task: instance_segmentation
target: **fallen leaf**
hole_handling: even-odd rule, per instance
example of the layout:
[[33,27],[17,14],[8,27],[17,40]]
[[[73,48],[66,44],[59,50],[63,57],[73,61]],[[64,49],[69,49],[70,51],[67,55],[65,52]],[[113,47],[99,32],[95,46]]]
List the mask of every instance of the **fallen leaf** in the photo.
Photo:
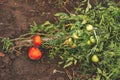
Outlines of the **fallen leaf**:
[[6,55],[4,53],[0,52],[0,57],[4,57]]

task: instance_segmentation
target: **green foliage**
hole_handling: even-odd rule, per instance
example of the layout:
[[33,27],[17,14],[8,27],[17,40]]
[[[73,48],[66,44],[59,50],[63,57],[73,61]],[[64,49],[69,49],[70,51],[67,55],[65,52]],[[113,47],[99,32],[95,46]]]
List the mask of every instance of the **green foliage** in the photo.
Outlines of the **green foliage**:
[[3,50],[6,52],[8,52],[11,45],[12,47],[13,43],[12,43],[11,39],[7,38],[3,38],[1,41],[3,44]]
[[[36,25],[31,28],[31,32],[41,32],[45,33],[44,37],[46,37],[53,38],[53,39],[46,41],[43,45],[44,48],[49,48],[49,57],[52,59],[57,56],[60,57],[61,61],[59,64],[64,64],[64,68],[68,67],[73,65],[80,64],[80,67],[84,73],[96,74],[96,77],[92,80],[107,80],[114,79],[114,80],[120,77],[120,51],[120,8],[116,6],[114,2],[107,0],[105,1],[106,5],[106,7],[102,6],[102,4],[99,4],[95,6],[97,7],[92,7],[89,2],[89,0],[84,0],[82,4],[87,1],[87,5],[86,9],[80,8],[82,7],[76,8],[75,14],[69,14],[71,15],[64,13],[56,13],[55,16],[59,19],[58,23],[54,24],[53,24],[49,22],[48,21],[43,24],[39,25],[41,26]],[[99,62],[97,63],[92,62],[91,59],[91,58],[93,54],[94,54],[98,55],[99,59]],[[91,31],[86,30],[86,26],[88,25],[92,25],[93,26],[93,30]]]
[[37,25],[34,21],[34,25],[30,28],[30,33],[43,33],[45,35],[42,35],[48,37],[53,35],[53,33],[54,35],[56,31],[58,31],[55,25],[51,23],[48,21],[46,21],[46,22],[40,25]]

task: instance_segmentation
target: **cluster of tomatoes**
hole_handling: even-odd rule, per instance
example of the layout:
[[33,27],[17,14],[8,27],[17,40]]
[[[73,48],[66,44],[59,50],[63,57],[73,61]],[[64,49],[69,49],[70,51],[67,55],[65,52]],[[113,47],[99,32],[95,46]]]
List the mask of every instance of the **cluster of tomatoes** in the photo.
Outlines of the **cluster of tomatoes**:
[[[30,59],[34,60],[38,60],[42,57],[42,53],[40,49],[37,47],[41,46],[42,42],[42,40],[40,36],[39,35],[35,35],[37,36],[34,36],[33,41],[34,46],[32,46],[29,50],[28,55]],[[99,60],[98,56],[94,54],[92,57],[92,61],[94,62],[98,62]],[[87,25],[86,29],[89,31],[92,31],[93,30],[93,26],[91,25]],[[95,43],[95,39],[92,37],[94,36],[90,37],[90,43],[93,42],[91,43]],[[69,41],[65,41],[65,44],[69,44],[67,43],[71,42],[71,38],[69,39],[67,40]],[[77,37],[74,33],[73,37],[77,38]]]
[[38,60],[42,57],[42,53],[40,49],[38,47],[42,44],[42,40],[40,36],[38,35],[36,36],[34,36],[33,41],[34,46],[30,47],[29,52],[28,50],[28,55],[30,59],[34,60]]
[[[91,60],[96,63],[97,61],[98,63],[99,59],[97,55],[96,54],[92,55],[92,56]],[[88,40],[87,44],[90,45],[93,43],[95,43],[95,40],[93,36],[92,37],[91,35],[90,40]],[[87,31],[93,31],[93,29],[94,29],[92,25],[87,25],[86,28]]]

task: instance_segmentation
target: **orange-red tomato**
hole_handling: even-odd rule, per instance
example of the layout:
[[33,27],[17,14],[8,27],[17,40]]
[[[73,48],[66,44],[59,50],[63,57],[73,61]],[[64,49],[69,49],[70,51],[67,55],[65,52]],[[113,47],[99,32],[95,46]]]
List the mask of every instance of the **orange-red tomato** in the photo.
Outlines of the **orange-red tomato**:
[[42,40],[40,36],[38,35],[36,36],[34,36],[33,42],[35,46],[40,46],[42,42]]
[[39,60],[42,56],[42,52],[36,47],[31,47],[29,50],[28,55],[30,59],[35,60]]

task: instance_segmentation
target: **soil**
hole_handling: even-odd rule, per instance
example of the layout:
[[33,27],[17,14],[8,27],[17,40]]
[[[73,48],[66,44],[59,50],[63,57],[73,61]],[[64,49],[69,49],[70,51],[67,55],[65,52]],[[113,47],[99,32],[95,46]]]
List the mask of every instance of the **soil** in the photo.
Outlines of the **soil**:
[[[38,24],[40,24],[48,20],[49,21],[54,23],[55,19],[54,14],[57,12],[65,12],[65,9],[61,8],[59,8],[59,5],[55,5],[59,2],[56,0],[0,0],[0,37],[6,37],[15,38],[29,31],[31,25],[35,22]],[[42,59],[35,61],[30,60],[27,55],[28,49],[29,48],[23,48],[20,55],[16,55],[16,53],[10,54],[6,53],[2,56],[0,56],[0,80],[68,80],[67,74],[59,72],[54,73],[55,70],[64,71],[61,67],[57,65],[57,60],[59,59],[49,60],[47,53],[44,52]],[[5,53],[2,51],[2,44],[0,43],[1,44],[0,49],[1,54]]]

